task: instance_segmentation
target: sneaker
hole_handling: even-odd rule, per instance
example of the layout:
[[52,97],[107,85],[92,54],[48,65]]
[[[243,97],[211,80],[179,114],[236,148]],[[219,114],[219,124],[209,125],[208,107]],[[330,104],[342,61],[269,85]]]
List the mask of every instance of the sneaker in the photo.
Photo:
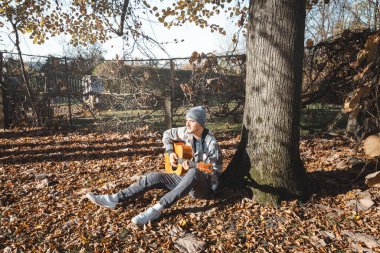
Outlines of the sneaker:
[[152,221],[160,217],[161,211],[159,211],[151,207],[144,212],[132,218],[132,222],[135,224],[140,225],[146,224],[150,221]]
[[89,200],[98,205],[103,207],[110,208],[115,208],[119,200],[117,194],[111,195],[95,195],[91,193],[87,193],[86,196]]

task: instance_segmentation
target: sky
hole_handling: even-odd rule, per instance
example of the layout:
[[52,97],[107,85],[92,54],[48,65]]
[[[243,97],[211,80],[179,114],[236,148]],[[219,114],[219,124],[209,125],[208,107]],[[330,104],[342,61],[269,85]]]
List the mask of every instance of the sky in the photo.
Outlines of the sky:
[[[233,21],[221,15],[215,22],[224,26],[227,32],[226,37],[217,33],[211,33],[208,28],[202,29],[192,24],[186,24],[181,27],[174,27],[170,29],[165,28],[161,23],[147,23],[143,24],[147,33],[158,41],[165,42],[170,42],[162,45],[168,53],[166,53],[156,48],[151,48],[156,58],[190,57],[193,51],[208,53],[211,52],[222,54],[227,50],[231,37],[227,34],[232,34],[235,29]],[[21,49],[24,54],[40,55],[44,56],[51,55],[59,57],[67,56],[70,47],[68,44],[69,38],[63,36],[51,38],[41,45],[33,44],[26,33],[21,39]],[[123,54],[123,43],[121,37],[116,37],[102,45],[104,52],[105,59],[115,59],[116,55],[120,58]],[[0,49],[9,52],[16,52],[16,49],[6,33],[0,31]],[[130,57],[137,58],[146,58],[136,50]],[[179,41],[184,40],[183,42],[173,43],[175,38]]]

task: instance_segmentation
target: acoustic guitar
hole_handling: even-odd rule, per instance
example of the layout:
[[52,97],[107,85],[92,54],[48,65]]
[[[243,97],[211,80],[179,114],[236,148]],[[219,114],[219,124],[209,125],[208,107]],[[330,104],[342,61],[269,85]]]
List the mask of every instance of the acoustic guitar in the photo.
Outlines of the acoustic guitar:
[[173,167],[170,162],[170,159],[168,153],[165,153],[165,172],[170,173],[174,173],[178,175],[182,175],[186,173],[186,169],[183,169],[182,163],[187,160],[190,168],[194,167],[203,172],[210,173],[210,175],[213,171],[213,167],[212,164],[203,162],[199,162],[197,163],[193,161],[191,161],[192,155],[192,150],[191,146],[185,145],[184,143],[180,142],[175,142],[174,144],[173,142],[174,152],[177,154],[178,158],[177,163],[177,167]]

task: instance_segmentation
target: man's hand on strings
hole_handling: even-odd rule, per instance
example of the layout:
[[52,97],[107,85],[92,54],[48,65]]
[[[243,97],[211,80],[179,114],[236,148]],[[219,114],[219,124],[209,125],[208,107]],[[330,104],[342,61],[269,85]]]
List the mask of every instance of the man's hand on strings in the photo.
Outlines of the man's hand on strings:
[[187,171],[188,170],[190,169],[189,165],[188,160],[185,160],[182,164],[182,168]]
[[170,164],[174,167],[177,167],[177,162],[178,158],[177,154],[173,152],[173,154],[172,152],[169,156],[170,160]]

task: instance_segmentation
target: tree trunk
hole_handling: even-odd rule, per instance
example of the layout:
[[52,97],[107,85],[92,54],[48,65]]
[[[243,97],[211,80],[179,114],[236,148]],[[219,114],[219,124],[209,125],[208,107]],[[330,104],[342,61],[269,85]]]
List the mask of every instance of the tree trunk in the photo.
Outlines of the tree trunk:
[[305,24],[305,1],[291,0],[278,1],[274,0],[251,0],[247,44],[247,58],[246,95],[241,142],[237,151],[222,179],[243,177],[250,182],[255,200],[260,203],[278,204],[281,199],[300,198],[306,196],[306,173],[300,158],[299,149],[299,129],[303,55],[303,44]]
[[359,110],[355,110],[349,113],[347,123],[346,130],[346,134],[349,136],[353,137],[357,137],[357,131],[359,127],[358,117],[360,110],[358,109]]
[[38,111],[36,105],[32,92],[27,75],[25,68],[25,66],[22,55],[21,50],[20,44],[19,35],[16,23],[11,21],[10,17],[9,19],[8,19],[12,25],[15,36],[15,43],[14,43],[17,49],[20,64],[22,77],[25,85],[28,96],[30,100],[32,110],[35,115],[36,118],[34,119],[36,123],[37,126],[40,126],[42,124],[42,120]]
[[3,105],[4,105],[5,100],[3,94],[3,78],[2,74],[3,70],[3,54],[4,53],[0,52],[0,128],[4,128],[5,126],[4,109]]
[[374,30],[376,31],[378,27],[378,23],[380,23],[379,20],[380,9],[379,8],[379,0],[376,0],[374,4],[375,5],[374,8]]
[[174,96],[173,94],[174,90],[174,86],[175,78],[174,74],[175,72],[174,65],[174,61],[172,60],[170,60],[170,80],[166,91],[164,95],[164,100],[165,120],[165,128],[168,129],[172,128],[173,123],[172,122],[172,100]]

